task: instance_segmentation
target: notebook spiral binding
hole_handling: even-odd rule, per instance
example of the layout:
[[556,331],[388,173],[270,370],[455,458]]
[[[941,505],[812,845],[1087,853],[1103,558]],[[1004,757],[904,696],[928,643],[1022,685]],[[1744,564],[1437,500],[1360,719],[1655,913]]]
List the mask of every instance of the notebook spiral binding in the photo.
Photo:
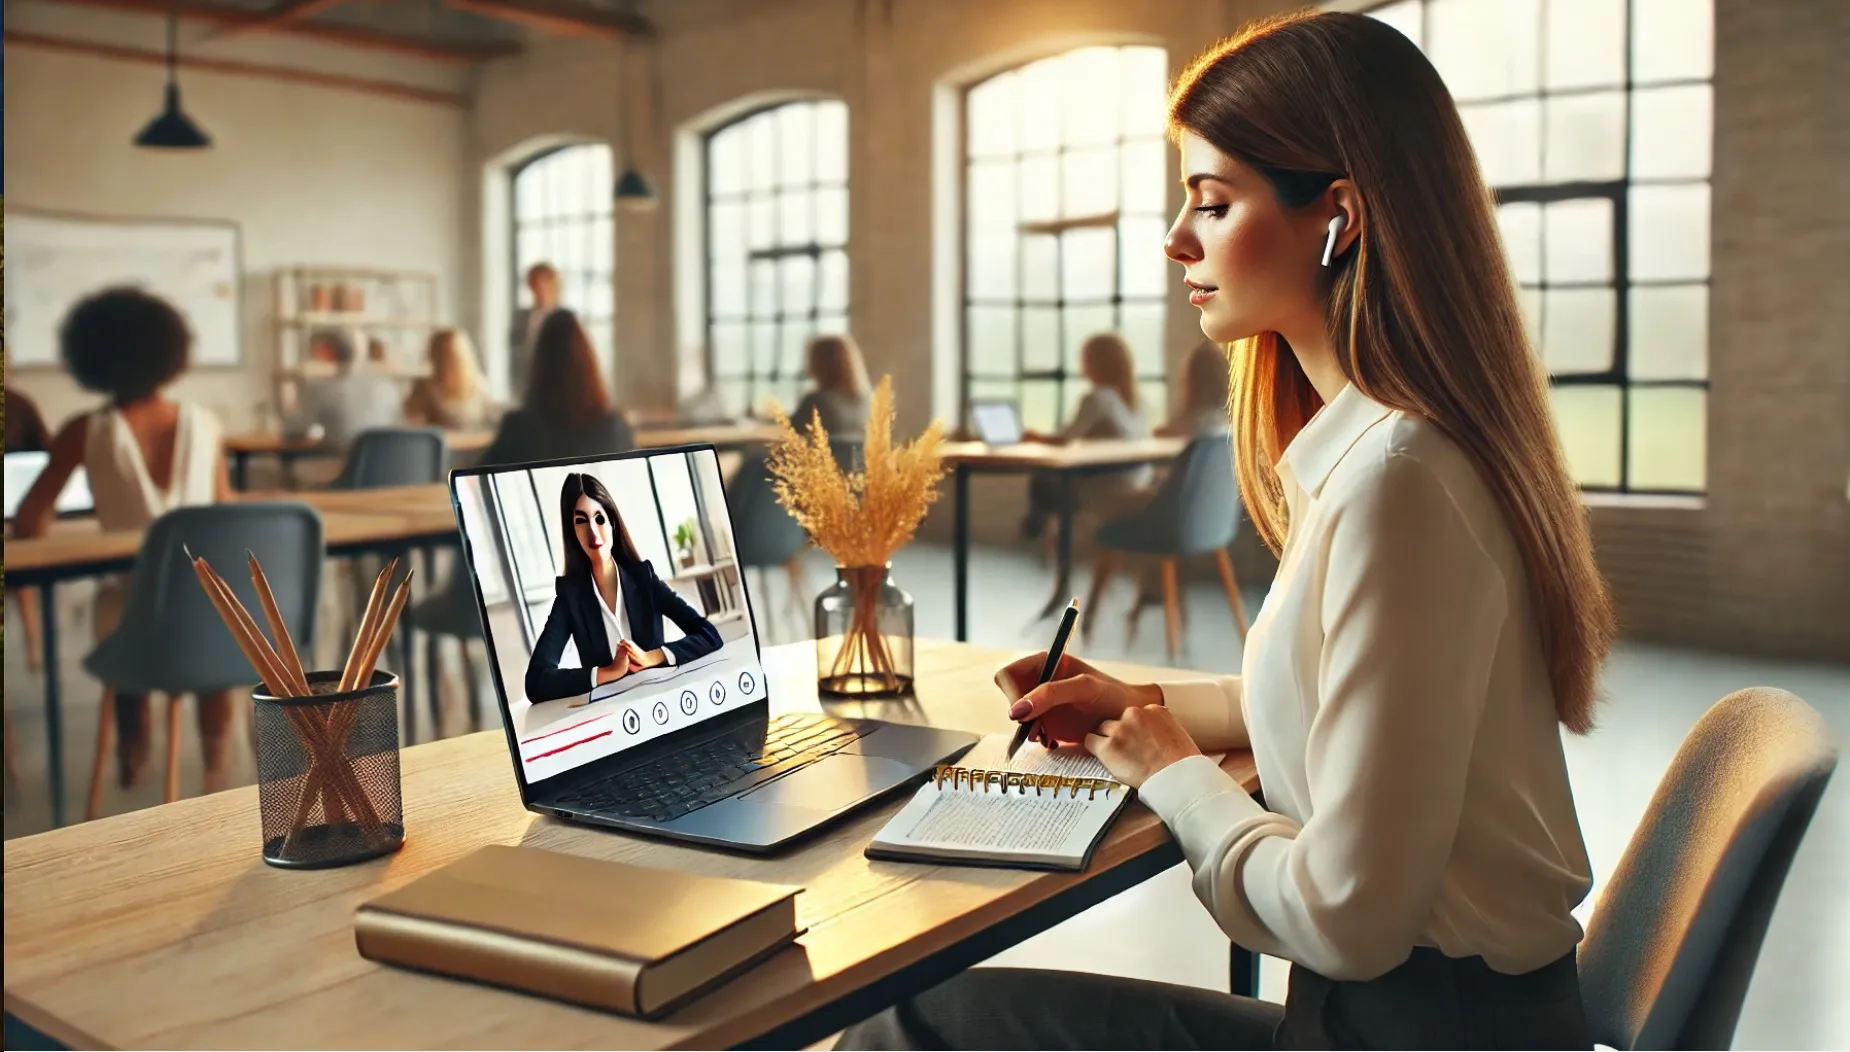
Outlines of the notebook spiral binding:
[[1016,789],[1024,796],[1030,789],[1037,797],[1050,790],[1056,797],[1062,789],[1068,790],[1070,796],[1076,798],[1081,790],[1086,790],[1088,799],[1094,798],[1101,790],[1107,795],[1121,787],[1118,783],[1102,779],[1040,774],[939,765],[934,770],[934,785],[941,790],[948,779],[953,790],[961,787],[988,792],[996,785],[1003,794]]

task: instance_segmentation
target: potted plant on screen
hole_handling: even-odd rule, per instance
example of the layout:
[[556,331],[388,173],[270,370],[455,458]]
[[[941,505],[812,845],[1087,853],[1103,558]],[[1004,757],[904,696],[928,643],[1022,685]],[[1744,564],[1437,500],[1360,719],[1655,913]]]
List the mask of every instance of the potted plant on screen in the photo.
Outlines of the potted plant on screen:
[[695,522],[691,517],[676,527],[673,538],[681,569],[685,570],[694,565],[696,558],[695,551],[696,531]]
[[912,443],[893,444],[894,405],[890,377],[882,379],[873,394],[860,468],[842,464],[817,414],[801,435],[779,408],[774,415],[782,434],[772,443],[768,464],[779,501],[837,563],[837,580],[815,600],[815,622],[819,691],[825,695],[857,697],[890,696],[910,690],[913,679],[913,599],[890,580],[891,556],[910,541],[937,493],[944,471],[941,457],[942,423],[935,421]]

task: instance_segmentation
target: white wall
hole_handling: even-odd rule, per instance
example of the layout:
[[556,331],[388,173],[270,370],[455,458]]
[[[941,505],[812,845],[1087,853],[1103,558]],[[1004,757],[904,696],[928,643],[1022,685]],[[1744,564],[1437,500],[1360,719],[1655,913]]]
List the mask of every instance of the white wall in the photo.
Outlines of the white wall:
[[[441,316],[457,318],[464,251],[464,207],[475,208],[475,195],[464,192],[467,121],[463,106],[370,94],[358,90],[183,68],[179,71],[185,109],[214,139],[211,150],[167,154],[134,148],[130,140],[159,107],[164,73],[158,65],[51,49],[9,39],[5,46],[5,189],[8,208],[37,208],[114,215],[228,219],[241,224],[245,278],[243,364],[235,369],[195,370],[179,383],[176,394],[213,408],[231,429],[253,426],[259,406],[272,398],[271,271],[301,263],[370,265],[431,271],[438,275]],[[271,35],[253,35],[194,45],[205,27],[183,22],[181,52],[464,92],[473,76],[467,68]],[[164,43],[162,20],[80,7],[8,0],[7,29],[156,50]],[[7,384],[36,398],[51,425],[96,401],[54,367],[12,369]]]

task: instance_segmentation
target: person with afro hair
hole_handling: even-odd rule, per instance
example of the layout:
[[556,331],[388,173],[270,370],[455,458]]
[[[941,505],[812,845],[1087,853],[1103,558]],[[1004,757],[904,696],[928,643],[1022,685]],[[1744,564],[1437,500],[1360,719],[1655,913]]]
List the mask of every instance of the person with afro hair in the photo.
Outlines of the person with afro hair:
[[[185,318],[167,301],[137,288],[119,287],[102,290],[77,303],[62,321],[59,336],[62,363],[79,386],[102,397],[104,403],[67,421],[52,440],[49,463],[22,499],[15,520],[16,537],[43,536],[54,519],[56,498],[79,465],[85,469],[100,526],[107,531],[141,531],[170,509],[231,499],[219,420],[205,408],[169,397],[168,389],[189,365],[192,336]],[[114,698],[119,777],[124,788],[138,782],[148,760],[151,741],[149,698],[105,687]],[[200,696],[197,716],[205,747],[207,792],[223,787],[231,710],[228,690]],[[99,640],[115,630],[127,592],[127,573],[99,582],[93,623]]]

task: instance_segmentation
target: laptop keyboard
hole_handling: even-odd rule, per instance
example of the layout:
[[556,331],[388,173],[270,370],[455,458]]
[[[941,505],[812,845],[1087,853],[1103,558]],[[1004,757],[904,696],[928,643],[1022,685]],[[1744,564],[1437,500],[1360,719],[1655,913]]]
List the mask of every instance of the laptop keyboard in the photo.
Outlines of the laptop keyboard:
[[753,731],[711,739],[652,762],[579,787],[558,799],[579,809],[657,821],[669,821],[809,765],[865,736],[873,727],[860,722],[804,713],[790,713],[773,718],[762,736]]

